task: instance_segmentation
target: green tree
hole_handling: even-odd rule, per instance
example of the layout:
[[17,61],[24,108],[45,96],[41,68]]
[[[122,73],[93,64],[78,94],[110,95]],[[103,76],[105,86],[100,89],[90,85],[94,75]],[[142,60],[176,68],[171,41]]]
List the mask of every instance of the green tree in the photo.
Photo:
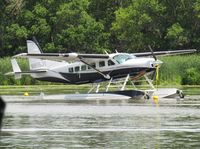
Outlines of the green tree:
[[178,49],[195,48],[200,50],[200,0],[161,0],[163,1],[157,0],[108,0],[72,0],[68,1],[60,0],[42,0],[38,1],[32,0],[27,1],[21,0],[7,0],[5,1],[1,1],[0,10],[0,55],[2,56],[11,55],[26,51],[26,39],[36,36],[44,51],[53,52],[63,51],[68,52],[73,51],[88,52],[97,52],[101,53],[105,49],[118,49],[118,51],[122,51],[126,50],[130,52],[148,50],[146,45],[151,45],[155,50]]
[[173,24],[169,29],[168,27],[167,32],[166,39],[170,39],[169,40],[170,47],[175,48],[180,45],[181,46],[187,43],[188,43],[188,39],[186,34],[184,30],[180,25],[179,23],[175,23],[177,24]]
[[102,22],[105,26],[105,30],[109,32],[111,26],[113,21],[115,21],[115,11],[116,11],[121,7],[126,7],[130,4],[132,0],[125,0],[127,1],[121,0],[90,0],[90,2],[88,10],[91,15],[98,21]]
[[109,33],[110,35],[108,40],[109,44],[109,49],[113,51],[115,49],[117,49],[118,45],[118,41],[116,36],[114,35],[116,34],[110,34],[111,32],[112,23],[114,22],[116,18],[115,14],[115,10],[116,11],[121,7],[123,8],[129,6],[133,0],[125,0],[127,1],[121,0],[90,0],[90,2],[88,10],[89,12],[96,20],[101,22],[102,24],[103,22],[105,32]]
[[131,5],[126,8],[121,8],[116,11],[116,20],[117,21],[113,22],[112,28],[113,34],[116,34],[120,44],[120,49],[137,50],[144,50],[149,44],[153,46],[155,50],[178,49],[195,48],[199,49],[199,33],[200,29],[199,8],[199,0],[193,0],[189,1],[185,0],[176,0],[178,1],[170,0],[165,0],[161,1],[157,0],[134,0]]
[[3,41],[2,43],[3,55],[8,55],[17,53],[17,51],[19,52],[24,50],[25,48],[25,41],[28,35],[27,30],[24,26],[18,23],[18,20],[21,15],[24,8],[25,2],[22,0],[11,0],[6,2],[4,6],[4,11],[2,15],[4,17],[2,18],[3,24],[3,29],[2,36],[3,34],[2,41]]
[[188,68],[184,73],[182,80],[182,84],[184,85],[188,84],[186,85],[199,85],[200,84],[199,80],[200,80],[199,72],[200,73],[198,69],[196,68]]
[[55,42],[61,46],[61,47],[66,48],[69,52],[69,50],[74,51],[95,52],[102,53],[107,46],[107,41],[109,34],[104,32],[104,27],[102,23],[97,21],[88,14],[86,10],[87,10],[89,3],[87,0],[75,0],[68,3],[61,4],[56,14],[58,27],[57,25],[57,34],[55,40]]
[[6,2],[5,1],[1,1],[0,10],[0,55],[3,56],[5,55],[4,48],[4,40],[3,35],[4,37],[5,23],[5,10]]
[[192,45],[199,50],[200,50],[200,35],[199,37],[200,33],[200,0],[196,0],[196,2],[194,2],[192,6],[194,12],[195,13],[191,14],[193,18],[192,21],[191,27],[193,27],[190,29],[193,29],[189,32],[191,33],[190,39],[191,37],[191,45]]
[[[166,7],[166,10],[164,14],[165,19],[165,23],[163,25],[166,29],[166,34],[165,41],[164,45],[169,48],[183,49],[190,48],[195,48],[199,49],[199,42],[200,20],[198,17],[199,12],[198,9],[199,5],[199,0],[189,0],[191,1],[185,0],[175,0],[177,1],[171,0],[164,0],[160,2]],[[174,31],[173,35],[173,38],[170,34]]]
[[116,34],[122,49],[126,49],[130,51],[136,50],[137,51],[145,49],[148,45],[153,45],[154,47],[159,46],[158,42],[162,42],[163,35],[162,32],[162,21],[163,19],[161,14],[164,12],[165,8],[164,6],[160,4],[157,0],[134,0],[131,5],[126,8],[120,8],[120,9],[116,11],[116,21],[113,23],[112,28],[113,34]]

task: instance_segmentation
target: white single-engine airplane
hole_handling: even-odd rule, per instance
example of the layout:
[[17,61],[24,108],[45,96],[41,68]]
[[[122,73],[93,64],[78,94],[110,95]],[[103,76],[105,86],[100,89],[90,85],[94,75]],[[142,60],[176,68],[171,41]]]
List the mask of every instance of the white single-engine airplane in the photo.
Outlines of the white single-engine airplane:
[[[10,60],[13,68],[13,72],[6,74],[14,74],[16,78],[21,78],[21,75],[31,75],[33,78],[44,81],[57,82],[73,84],[79,84],[94,83],[99,82],[106,81],[112,78],[114,79],[126,77],[128,73],[132,78],[139,76],[141,77],[145,74],[154,71],[158,65],[162,64],[162,61],[156,59],[154,55],[162,55],[179,54],[190,53],[196,51],[195,49],[185,50],[168,51],[154,52],[155,53],[150,52],[129,54],[127,53],[100,54],[89,54],[67,53],[42,53],[37,43],[30,40],[27,40],[28,53],[22,53],[14,56],[13,58],[28,58],[29,61],[30,71],[21,71],[15,59]],[[154,58],[150,58],[147,56],[152,56],[153,53]]]
[[[162,61],[158,60],[155,55],[169,55],[191,53],[197,50],[194,49],[184,50],[167,51],[153,52],[151,48],[151,52],[139,53],[127,54],[129,53],[118,53],[118,52],[110,54],[90,54],[68,53],[43,53],[40,47],[36,41],[27,40],[28,53],[22,53],[14,56],[11,61],[13,70],[13,72],[7,73],[7,75],[12,74],[17,79],[21,78],[22,75],[30,75],[34,78],[38,80],[54,82],[58,82],[72,84],[78,84],[95,83],[122,78],[125,78],[128,74],[133,80],[138,79],[146,74],[150,73],[155,71],[157,66],[161,65]],[[30,70],[28,71],[21,71],[21,70],[15,58],[28,58],[29,62]],[[150,58],[151,55],[154,58]]]

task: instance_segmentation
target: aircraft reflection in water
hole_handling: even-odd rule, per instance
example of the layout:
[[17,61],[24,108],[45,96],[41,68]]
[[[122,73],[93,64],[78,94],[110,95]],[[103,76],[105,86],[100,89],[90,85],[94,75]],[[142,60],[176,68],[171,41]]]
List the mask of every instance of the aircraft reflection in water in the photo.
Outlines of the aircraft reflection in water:
[[[112,81],[121,78],[127,78],[131,77],[132,80],[136,80],[145,75],[155,71],[162,63],[162,61],[158,60],[155,55],[162,55],[177,54],[190,53],[196,51],[192,49],[190,50],[162,51],[163,52],[155,52],[135,53],[131,54],[125,53],[101,54],[89,54],[67,53],[42,53],[40,47],[36,41],[27,40],[28,53],[22,53],[15,56],[13,58],[11,61],[13,69],[14,71],[6,74],[13,74],[17,80],[23,75],[30,75],[34,78],[38,80],[54,82],[58,82],[72,84],[99,83],[105,81]],[[20,67],[19,67],[15,58],[24,58],[28,58],[30,70],[28,71],[21,71]],[[149,58],[152,54],[154,58]],[[105,90],[108,91],[108,89]]]

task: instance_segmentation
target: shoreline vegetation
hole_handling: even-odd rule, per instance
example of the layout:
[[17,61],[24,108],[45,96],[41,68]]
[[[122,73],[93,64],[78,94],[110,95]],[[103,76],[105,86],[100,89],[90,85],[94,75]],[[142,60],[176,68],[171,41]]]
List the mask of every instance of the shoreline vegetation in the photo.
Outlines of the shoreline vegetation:
[[[200,85],[200,54],[191,54],[189,55],[182,55],[170,56],[160,57],[159,59],[163,61],[163,63],[159,71],[159,78],[158,85],[163,86],[171,86],[192,85]],[[6,57],[4,58],[0,58],[0,85],[56,85],[60,83],[55,83],[38,81],[34,79],[29,76],[24,76],[20,79],[19,80],[15,80],[14,76],[5,76],[4,74],[8,72],[12,71],[11,62],[10,63],[11,57]],[[17,59],[18,62],[22,71],[24,70],[24,71],[29,69],[28,63],[26,59]]]

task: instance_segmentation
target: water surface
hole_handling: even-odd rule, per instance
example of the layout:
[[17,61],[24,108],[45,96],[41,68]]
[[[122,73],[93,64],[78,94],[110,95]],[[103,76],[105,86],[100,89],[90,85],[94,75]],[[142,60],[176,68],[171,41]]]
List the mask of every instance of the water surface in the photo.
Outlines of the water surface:
[[148,101],[144,103],[133,102],[129,101],[95,101],[91,102],[87,101],[61,102],[62,101],[52,102],[45,101],[37,102],[10,102],[7,104],[6,115],[4,121],[4,125],[1,133],[0,148],[24,148],[28,149],[37,148],[139,148],[137,149],[146,148],[199,148],[200,144],[200,96],[190,96],[182,101],[178,101],[175,99],[160,99],[158,106],[152,101]]

